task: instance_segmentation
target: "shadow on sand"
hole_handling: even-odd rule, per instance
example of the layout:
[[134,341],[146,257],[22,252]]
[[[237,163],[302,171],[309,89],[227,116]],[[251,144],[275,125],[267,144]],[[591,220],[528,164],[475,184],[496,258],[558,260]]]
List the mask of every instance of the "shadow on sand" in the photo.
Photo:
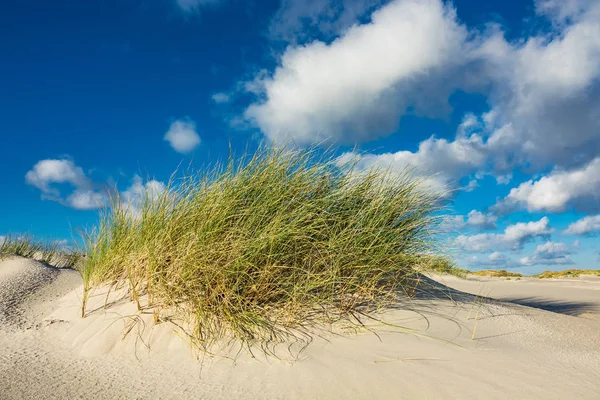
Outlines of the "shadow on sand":
[[598,311],[598,307],[595,303],[571,301],[566,301],[532,296],[530,297],[524,297],[502,298],[502,301],[516,304],[541,309],[548,311],[574,316],[577,316],[585,313]]

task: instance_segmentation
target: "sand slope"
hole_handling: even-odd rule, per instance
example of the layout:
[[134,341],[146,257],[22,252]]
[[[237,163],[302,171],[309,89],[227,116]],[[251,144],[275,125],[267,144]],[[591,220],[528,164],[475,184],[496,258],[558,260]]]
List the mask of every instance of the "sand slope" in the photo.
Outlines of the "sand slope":
[[[419,330],[421,335],[408,334],[382,325],[376,327],[377,336],[371,333],[316,338],[301,355],[301,360],[252,359],[248,354],[241,355],[235,364],[229,359],[204,357],[200,363],[168,324],[152,325],[150,316],[139,316],[131,303],[124,301],[115,303],[107,310],[98,309],[85,319],[79,318],[81,283],[76,271],[51,269],[35,261],[14,259],[0,263],[0,398],[5,399],[75,399],[158,399],[192,398],[197,399],[364,399],[599,399],[600,392],[600,320],[488,300],[475,301],[473,296],[444,289],[403,304],[400,309],[387,312],[384,320]],[[592,295],[599,292],[600,282],[582,280],[579,284]],[[514,296],[531,297],[526,285],[512,285]],[[542,294],[545,282],[537,282],[535,296]],[[101,305],[105,299],[99,295],[91,303]],[[480,283],[467,283],[477,294]],[[588,307],[585,312],[597,316],[594,308]],[[123,339],[123,331],[130,328],[132,332]],[[547,285],[547,296],[554,290],[552,285]]]

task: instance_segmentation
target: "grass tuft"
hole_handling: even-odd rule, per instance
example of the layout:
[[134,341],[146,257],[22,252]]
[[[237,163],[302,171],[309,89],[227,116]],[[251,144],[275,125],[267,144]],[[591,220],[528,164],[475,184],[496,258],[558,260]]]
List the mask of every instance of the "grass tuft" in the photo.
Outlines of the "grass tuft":
[[89,291],[100,285],[127,286],[132,299],[142,308],[152,310],[156,321],[172,320],[189,324],[194,343],[204,349],[221,339],[235,339],[246,345],[284,340],[314,324],[354,319],[354,312],[380,309],[395,301],[399,293],[409,294],[414,284],[415,267],[426,265],[436,252],[439,197],[408,173],[398,175],[385,170],[359,171],[351,164],[339,166],[335,159],[314,150],[278,150],[263,148],[250,157],[233,160],[205,174],[196,174],[170,183],[166,192],[146,197],[139,208],[133,209],[115,199],[112,208],[103,212],[99,226],[87,236],[86,260],[80,269],[84,282],[83,317]]
[[17,256],[34,259],[55,267],[62,268],[73,267],[80,261],[80,256],[77,252],[68,250],[64,248],[56,241],[47,241],[37,240],[30,236],[26,235],[14,236],[8,235],[0,240],[0,260],[8,257]]

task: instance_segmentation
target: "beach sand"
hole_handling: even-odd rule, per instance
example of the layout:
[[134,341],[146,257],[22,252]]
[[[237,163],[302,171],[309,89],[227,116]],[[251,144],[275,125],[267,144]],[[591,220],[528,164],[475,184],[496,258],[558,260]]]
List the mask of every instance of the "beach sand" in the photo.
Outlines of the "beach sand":
[[[105,296],[101,291],[89,300],[89,317],[80,318],[82,286],[78,273],[71,270],[50,268],[36,261],[14,258],[0,263],[0,399],[381,399],[600,399],[600,279],[544,280],[462,279],[444,276],[432,277],[440,283],[380,316],[383,320],[407,328],[401,329],[372,321],[368,325],[374,330],[348,334],[321,333],[294,359],[284,343],[275,350],[281,359],[243,352],[235,359],[197,355],[168,322],[153,326],[151,314],[140,315],[131,301],[121,300],[104,309]],[[300,349],[300,342],[291,348]]]

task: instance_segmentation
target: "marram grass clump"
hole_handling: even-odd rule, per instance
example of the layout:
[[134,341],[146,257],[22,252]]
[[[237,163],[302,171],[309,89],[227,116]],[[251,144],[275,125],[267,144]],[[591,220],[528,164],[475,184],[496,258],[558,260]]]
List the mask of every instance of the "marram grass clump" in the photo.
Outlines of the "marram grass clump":
[[317,154],[316,150],[276,150],[262,149],[255,154],[211,171],[171,182],[166,191],[149,195],[135,210],[118,202],[103,215],[99,227],[88,237],[86,262],[81,268],[85,289],[82,313],[85,317],[85,301],[91,289],[99,285],[126,285],[140,309],[152,309],[156,321],[172,320],[185,321],[196,344],[204,348],[221,339],[236,339],[245,345],[283,340],[315,324],[353,318],[355,313],[378,309],[394,302],[399,294],[412,292],[414,267],[422,255],[435,253],[439,198],[409,174],[399,175],[383,171],[360,172],[350,164],[339,166],[334,158]]

